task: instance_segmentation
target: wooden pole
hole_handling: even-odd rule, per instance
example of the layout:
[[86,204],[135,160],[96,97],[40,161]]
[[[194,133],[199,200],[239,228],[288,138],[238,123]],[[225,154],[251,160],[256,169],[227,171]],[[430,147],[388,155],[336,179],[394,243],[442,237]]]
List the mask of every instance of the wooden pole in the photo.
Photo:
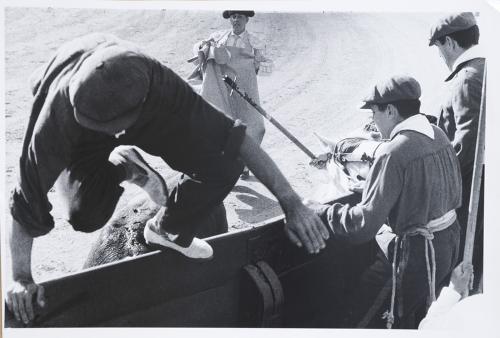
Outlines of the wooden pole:
[[477,216],[480,196],[481,182],[483,172],[485,141],[485,112],[486,90],[486,64],[485,62],[480,110],[478,126],[478,130],[475,154],[474,168],[469,206],[468,211],[469,211],[468,218],[463,261],[466,263],[472,263]]
[[239,89],[235,82],[227,76],[223,77],[224,82],[240,95],[244,99],[258,111],[262,115],[271,123],[277,128],[288,138],[306,154],[313,160],[317,157],[295,137],[276,120],[263,109],[252,100],[246,93]]

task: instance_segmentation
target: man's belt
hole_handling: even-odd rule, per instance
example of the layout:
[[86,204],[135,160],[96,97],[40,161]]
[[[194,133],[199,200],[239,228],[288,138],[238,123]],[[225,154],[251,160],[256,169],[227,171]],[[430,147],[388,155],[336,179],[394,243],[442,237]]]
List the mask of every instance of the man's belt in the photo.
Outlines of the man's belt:
[[431,233],[438,232],[444,230],[453,224],[457,218],[457,215],[455,209],[452,209],[440,217],[432,220],[422,227],[412,227],[404,231],[404,234],[411,236],[414,234],[423,234],[420,232],[427,232]]
[[[383,318],[387,320],[387,328],[391,329],[394,322],[394,308],[396,300],[396,287],[401,290],[402,276],[408,262],[409,256],[408,245],[405,244],[409,237],[420,235],[424,237],[425,243],[425,253],[429,291],[429,299],[428,306],[436,299],[435,295],[436,271],[435,254],[432,240],[435,233],[446,229],[456,221],[457,215],[454,209],[449,211],[442,216],[432,220],[423,226],[417,226],[408,228],[400,235],[394,234],[393,238],[396,237],[392,267],[392,284],[390,308],[384,314]],[[383,288],[379,296],[363,319],[358,325],[358,327],[364,327],[376,313],[380,307],[381,303],[385,300],[386,296],[381,296],[387,288]],[[399,299],[399,308],[398,306],[399,317],[403,312],[403,306],[402,299]],[[385,241],[387,244],[391,241]]]

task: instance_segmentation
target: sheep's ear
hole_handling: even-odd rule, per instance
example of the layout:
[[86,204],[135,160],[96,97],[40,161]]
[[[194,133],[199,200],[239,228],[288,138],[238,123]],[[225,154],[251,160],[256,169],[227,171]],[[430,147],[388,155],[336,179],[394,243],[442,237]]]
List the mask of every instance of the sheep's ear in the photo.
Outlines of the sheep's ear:
[[314,132],[314,134],[318,139],[324,148],[329,151],[333,151],[334,150],[336,145],[339,141],[337,140],[331,140],[324,137]]

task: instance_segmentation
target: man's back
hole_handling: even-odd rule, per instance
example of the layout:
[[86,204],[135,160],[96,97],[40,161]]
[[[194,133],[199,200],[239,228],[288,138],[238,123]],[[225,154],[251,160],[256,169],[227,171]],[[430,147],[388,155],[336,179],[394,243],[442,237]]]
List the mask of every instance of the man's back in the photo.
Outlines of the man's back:
[[434,139],[421,133],[411,130],[404,130],[398,133],[381,151],[379,164],[375,163],[372,176],[383,170],[386,174],[385,179],[395,180],[394,190],[393,194],[397,194],[397,201],[394,207],[389,212],[389,222],[396,233],[402,232],[407,228],[424,225],[449,211],[459,207],[461,192],[460,169],[454,151],[444,133],[438,128],[433,125]]
[[461,165],[462,173],[466,175],[472,172],[473,165],[481,100],[483,81],[485,62],[485,58],[475,58],[464,62],[458,66],[456,70],[448,76],[450,89],[449,94],[441,108],[441,112],[438,123],[439,127],[443,130],[451,141],[459,158]]

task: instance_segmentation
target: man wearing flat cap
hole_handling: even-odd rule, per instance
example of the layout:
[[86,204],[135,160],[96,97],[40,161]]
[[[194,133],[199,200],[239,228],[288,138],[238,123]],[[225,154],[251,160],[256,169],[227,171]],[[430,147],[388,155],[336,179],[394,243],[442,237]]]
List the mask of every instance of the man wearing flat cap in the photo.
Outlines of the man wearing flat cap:
[[[473,171],[484,74],[485,58],[478,44],[479,38],[479,29],[474,15],[469,12],[450,14],[440,19],[431,29],[429,41],[429,46],[436,46],[441,57],[451,72],[445,80],[447,84],[448,92],[443,101],[439,114],[438,125],[444,130],[454,147],[460,162],[463,186],[462,205],[457,211],[460,224],[462,229],[461,236],[461,256],[464,249]],[[482,273],[483,221],[483,194],[484,174],[479,203],[473,259],[475,272],[479,277]],[[480,278],[475,281],[479,282]]]
[[[200,224],[233,188],[243,169],[243,160],[259,179],[279,200],[287,218],[286,233],[296,245],[303,246],[312,253],[324,248],[328,232],[318,217],[305,206],[267,154],[246,134],[244,125],[227,117],[204,100],[184,81],[170,69],[129,43],[107,34],[91,34],[66,43],[59,49],[34,82],[34,99],[20,159],[19,180],[12,193],[10,204],[13,225],[9,228],[10,274],[6,295],[7,305],[17,318],[27,323],[34,318],[32,298],[35,294],[40,307],[44,304],[43,288],[34,282],[31,273],[31,256],[33,239],[51,232],[54,223],[47,194],[58,177],[69,223],[78,231],[91,232],[101,228],[110,218],[123,191],[119,183],[126,181],[140,186],[160,208],[159,213],[146,223],[144,234],[145,242],[165,246],[193,259],[209,259],[213,253],[209,243],[195,237]],[[140,155],[138,148],[152,155],[160,157],[173,169],[183,173],[175,187],[167,187],[163,179]]]
[[[230,95],[230,90],[221,79],[225,75],[230,76],[237,84],[255,103],[260,104],[257,80],[257,75],[261,62],[265,60],[263,52],[265,46],[256,36],[245,29],[250,17],[254,16],[254,11],[242,10],[225,10],[222,15],[224,19],[228,19],[232,27],[231,29],[214,33],[206,40],[199,42],[195,45],[195,51],[198,55],[198,61],[203,72],[203,81],[201,91],[201,96],[232,118],[239,119],[247,126],[247,134],[261,145],[265,132],[264,121],[262,116],[247,102],[238,95]],[[248,170],[245,168],[243,178],[248,177]]]
[[377,150],[363,190],[361,202],[356,205],[335,203],[331,205],[311,205],[333,232],[332,238],[354,244],[366,242],[374,238],[383,224],[390,226],[396,235],[389,244],[385,254],[380,250],[373,264],[363,273],[358,290],[352,300],[352,326],[377,328],[382,327],[413,328],[417,325],[411,321],[412,314],[429,299],[433,300],[439,286],[454,267],[458,258],[459,230],[455,209],[460,205],[461,191],[460,169],[453,147],[442,130],[431,124],[425,116],[419,112],[421,90],[419,84],[413,77],[398,74],[375,85],[364,100],[363,109],[371,110],[373,120],[385,141]]

